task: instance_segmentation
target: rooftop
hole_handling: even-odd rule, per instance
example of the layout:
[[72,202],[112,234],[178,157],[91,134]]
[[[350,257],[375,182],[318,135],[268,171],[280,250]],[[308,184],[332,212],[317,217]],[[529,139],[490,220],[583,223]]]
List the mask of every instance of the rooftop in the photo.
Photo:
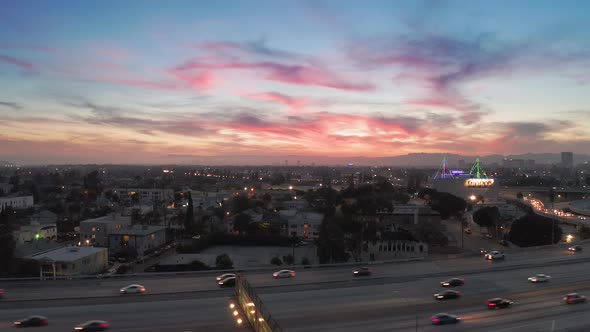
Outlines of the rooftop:
[[86,220],[80,221],[80,223],[118,223],[116,222],[123,223],[131,223],[131,217],[129,216],[124,216],[117,214],[112,213],[105,216]]
[[162,226],[144,225],[129,225],[121,229],[116,229],[111,231],[109,235],[126,235],[145,236],[156,232],[165,230],[166,228]]
[[30,256],[30,258],[41,261],[45,260],[49,260],[59,262],[72,262],[88,256],[93,255],[99,252],[108,250],[107,248],[91,247],[79,247],[71,246],[69,247],[64,247],[42,253]]

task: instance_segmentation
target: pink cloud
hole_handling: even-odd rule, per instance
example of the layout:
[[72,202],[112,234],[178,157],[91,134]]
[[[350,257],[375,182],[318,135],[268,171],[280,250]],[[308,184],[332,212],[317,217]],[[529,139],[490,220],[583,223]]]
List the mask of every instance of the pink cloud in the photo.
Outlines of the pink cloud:
[[14,57],[3,55],[0,54],[0,61],[13,65],[23,70],[23,74],[30,74],[35,72],[37,67],[33,64],[24,60],[19,59]]
[[286,105],[294,109],[299,110],[304,108],[309,102],[309,98],[288,96],[277,92],[266,92],[264,93],[260,93],[256,94],[248,95],[249,98],[266,101],[274,102]]
[[168,71],[171,75],[189,84],[193,88],[200,90],[207,90],[212,88],[214,83],[218,79],[210,70],[206,70],[198,71],[195,74],[191,71],[186,71],[175,69]]
[[61,48],[57,47],[41,45],[37,45],[17,44],[0,44],[0,49],[22,50],[27,50],[43,52],[57,52],[62,50]]
[[194,61],[175,68],[171,72],[180,73],[193,70],[201,71],[204,70],[249,70],[260,71],[263,76],[266,80],[298,85],[306,85],[319,86],[342,90],[353,91],[371,91],[375,89],[374,85],[367,83],[354,83],[340,77],[326,69],[300,65],[285,65],[273,62],[204,62]]

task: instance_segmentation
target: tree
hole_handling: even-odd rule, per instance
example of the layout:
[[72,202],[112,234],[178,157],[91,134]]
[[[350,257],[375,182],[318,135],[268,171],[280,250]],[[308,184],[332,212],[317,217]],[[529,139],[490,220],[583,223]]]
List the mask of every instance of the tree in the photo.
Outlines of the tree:
[[215,261],[216,268],[222,270],[226,270],[233,269],[233,262],[228,255],[224,253],[225,254],[218,255],[216,258],[216,263]]
[[582,240],[590,238],[590,228],[589,228],[585,226],[580,226],[578,229],[578,234],[580,238]]
[[288,265],[293,264],[294,262],[294,258],[292,254],[287,254],[289,255],[283,256],[283,262]]
[[193,202],[191,194],[191,192],[188,192],[187,195],[188,204],[184,222],[185,230],[188,235],[193,235],[195,230],[194,219],[194,215]]
[[240,213],[234,217],[233,226],[234,230],[237,231],[241,234],[245,232],[248,229],[252,219],[250,215],[244,213]]
[[510,241],[522,247],[546,245],[559,242],[562,235],[562,231],[560,227],[550,219],[545,217],[533,214],[529,214],[513,222],[509,236]]
[[243,195],[237,195],[239,196],[234,196],[232,200],[232,207],[233,207],[232,211],[235,215],[236,214],[240,213],[250,208],[250,201],[248,197]]
[[473,218],[474,222],[478,224],[479,226],[488,228],[496,225],[500,218],[500,213],[498,207],[494,206],[492,207],[487,207],[481,208],[473,213]]
[[273,257],[270,262],[273,265],[282,265],[282,262],[280,258],[278,257]]

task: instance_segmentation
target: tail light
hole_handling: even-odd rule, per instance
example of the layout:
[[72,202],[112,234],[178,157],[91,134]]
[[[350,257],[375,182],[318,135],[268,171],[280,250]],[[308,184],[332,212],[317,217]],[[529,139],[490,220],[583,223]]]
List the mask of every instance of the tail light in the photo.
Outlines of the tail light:
[[489,302],[486,304],[490,307],[494,307],[497,305],[495,303]]
[[42,324],[44,325],[48,325],[48,320],[42,320]]
[[99,325],[104,328],[108,328],[110,326],[109,323],[103,323]]
[[292,276],[295,276],[296,274],[296,272],[292,272]]
[[440,319],[438,318],[433,318],[435,317],[431,318],[432,322],[436,323],[440,322]]
[[459,292],[455,293],[458,295],[456,296],[461,296],[461,293]]

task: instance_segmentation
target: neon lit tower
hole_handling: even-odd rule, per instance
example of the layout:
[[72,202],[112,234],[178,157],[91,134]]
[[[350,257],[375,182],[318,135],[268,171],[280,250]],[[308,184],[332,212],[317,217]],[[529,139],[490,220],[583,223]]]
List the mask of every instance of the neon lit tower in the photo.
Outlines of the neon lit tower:
[[434,179],[449,179],[453,178],[453,175],[447,169],[447,164],[446,155],[443,159],[442,166],[441,164],[441,169],[438,170],[434,177]]
[[475,162],[471,169],[470,170],[469,174],[474,175],[475,175],[476,178],[488,178],[488,177],[485,171],[481,166],[481,162],[479,158],[480,157],[477,157]]

